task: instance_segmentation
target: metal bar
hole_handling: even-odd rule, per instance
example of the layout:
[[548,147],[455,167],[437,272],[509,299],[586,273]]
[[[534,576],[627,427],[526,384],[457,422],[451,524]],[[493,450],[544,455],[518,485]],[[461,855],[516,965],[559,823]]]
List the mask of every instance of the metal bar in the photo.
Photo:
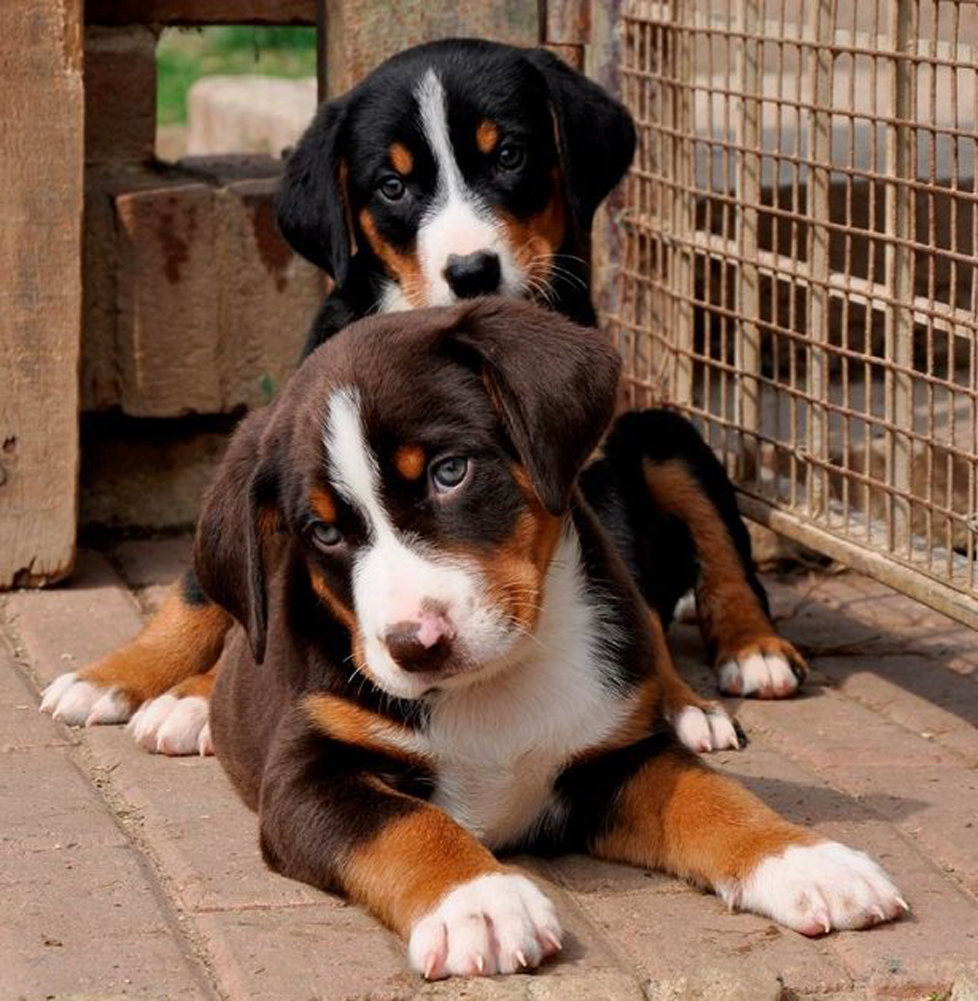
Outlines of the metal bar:
[[[834,63],[831,48],[835,36],[836,0],[809,0],[806,12],[810,18],[806,27],[811,50],[808,61],[813,97],[813,109],[810,116],[810,142],[811,156],[809,208],[809,255],[811,282],[808,297],[808,333],[811,345],[808,355],[808,387],[811,403],[808,415],[808,451],[820,461],[828,456],[828,422],[825,407],[828,394],[828,356],[823,346],[829,341],[829,318],[828,297],[825,286],[829,277],[829,232],[825,224],[830,219],[831,127],[831,107]],[[823,470],[809,468],[808,487],[808,509],[816,519],[824,517],[828,485]]]
[[781,534],[813,549],[912,597],[973,629],[978,629],[978,601],[963,594],[957,589],[942,582],[912,571],[893,561],[878,551],[819,527],[803,515],[781,510],[765,502],[738,493],[739,508],[745,516]]
[[[685,241],[695,231],[696,201],[694,192],[695,176],[693,141],[695,134],[694,107],[688,91],[680,89],[672,96],[675,118],[673,125],[679,137],[673,144],[673,174],[682,184],[684,191],[680,197],[673,200],[670,213],[672,239],[668,245],[669,260],[667,266],[672,276],[672,288],[677,306],[675,310],[675,343],[680,350],[675,359],[672,398],[679,405],[692,403],[694,393],[694,377],[692,356],[695,317],[692,302],[694,292],[695,266],[692,253]],[[695,0],[674,0],[673,46],[677,77],[692,79],[695,72],[691,34]]]
[[[911,373],[913,362],[913,317],[909,304],[913,297],[912,257],[904,243],[887,240],[886,274],[892,302],[886,316],[885,353],[900,369],[887,371],[885,384],[886,420],[893,428],[886,431],[886,480],[903,490],[909,485],[911,473],[911,452],[909,440],[901,431],[909,427],[913,419],[913,387]],[[898,120],[908,119],[914,114],[916,97],[915,79],[916,69],[909,57],[915,44],[916,0],[889,0],[888,23],[893,40],[894,57],[891,62],[889,100],[891,114]],[[889,126],[886,138],[886,166],[892,179],[886,186],[886,233],[900,241],[910,240],[910,198],[899,182],[915,175],[915,154],[913,130],[906,126]],[[888,504],[888,549],[902,552],[909,545],[910,505],[889,495]]]
[[[735,384],[734,412],[744,433],[741,437],[737,465],[738,474],[743,477],[746,471],[757,469],[757,439],[749,433],[758,428],[760,417],[759,383],[755,377],[761,366],[759,275],[756,262],[758,251],[758,207],[761,201],[761,100],[763,83],[762,44],[753,39],[745,39],[740,46],[740,86],[745,96],[740,102],[737,131],[742,149],[736,156],[737,194],[742,206],[737,216],[737,250],[740,262],[737,278],[736,295],[743,320],[736,325],[735,342],[735,358],[738,375]],[[745,0],[738,8],[744,27],[750,32],[763,22],[763,0]]]

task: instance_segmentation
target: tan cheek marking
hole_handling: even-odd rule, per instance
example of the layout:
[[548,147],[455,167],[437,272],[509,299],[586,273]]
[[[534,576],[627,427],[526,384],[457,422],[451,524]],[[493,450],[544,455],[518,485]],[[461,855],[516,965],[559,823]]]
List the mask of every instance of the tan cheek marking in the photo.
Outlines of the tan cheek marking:
[[[379,834],[368,843],[354,849],[345,862],[344,882],[354,901],[367,904],[387,926],[403,935],[408,933],[413,922],[431,910],[443,896],[458,885],[483,875],[505,870],[491,853],[441,811],[427,804],[419,803],[417,809],[386,824]],[[367,779],[389,796],[394,792],[378,779]]]
[[337,514],[335,502],[331,493],[325,489],[317,488],[311,493],[309,501],[312,508],[319,516],[322,520],[330,524],[335,522]]
[[501,218],[510,250],[519,268],[532,286],[550,282],[553,257],[564,240],[567,230],[567,212],[563,193],[561,172],[556,167],[552,175],[553,192],[547,205],[539,212],[527,219],[518,219],[503,213]]
[[380,260],[389,276],[397,281],[410,305],[416,308],[422,308],[428,304],[424,280],[419,262],[413,254],[402,253],[382,239],[379,233],[375,222],[369,210],[365,208],[359,214],[360,226],[372,250]]
[[412,155],[409,149],[401,143],[395,142],[389,148],[389,155],[391,163],[398,172],[403,175],[409,175],[413,169],[414,164]]
[[337,619],[350,631],[351,635],[357,636],[359,632],[358,622],[353,610],[342,601],[329,586],[320,574],[313,570],[311,577],[313,589],[317,595],[327,606]]
[[523,628],[530,629],[535,625],[539,615],[544,581],[561,530],[561,519],[548,513],[539,502],[526,472],[521,466],[514,466],[513,474],[528,506],[517,518],[513,533],[488,555],[481,553],[476,557],[480,563],[490,588],[491,600],[503,607],[509,617]]
[[488,120],[483,120],[476,129],[476,143],[480,152],[487,155],[493,151],[499,140],[499,130],[496,124]]
[[426,456],[422,447],[418,445],[405,445],[397,449],[394,456],[395,467],[403,478],[413,481],[419,479],[426,468]]

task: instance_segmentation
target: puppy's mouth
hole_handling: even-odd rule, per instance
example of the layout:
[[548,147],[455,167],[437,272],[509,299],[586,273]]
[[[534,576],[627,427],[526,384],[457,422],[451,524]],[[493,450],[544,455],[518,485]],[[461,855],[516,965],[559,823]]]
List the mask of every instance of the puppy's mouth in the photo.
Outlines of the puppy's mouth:
[[389,695],[406,700],[417,700],[443,692],[481,684],[501,673],[513,664],[515,649],[521,647],[521,635],[516,633],[505,636],[489,657],[477,657],[463,646],[456,650],[434,670],[404,670],[380,643],[366,643],[354,661],[359,671],[375,686]]

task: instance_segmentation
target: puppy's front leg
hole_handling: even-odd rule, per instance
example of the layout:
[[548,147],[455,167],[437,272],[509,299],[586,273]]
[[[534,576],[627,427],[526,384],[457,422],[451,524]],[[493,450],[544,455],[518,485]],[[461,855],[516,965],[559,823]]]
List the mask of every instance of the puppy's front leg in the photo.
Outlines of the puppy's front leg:
[[502,866],[488,850],[439,808],[397,791],[371,771],[351,767],[362,754],[360,749],[318,739],[318,754],[278,754],[266,770],[260,801],[261,846],[267,863],[281,874],[351,897],[408,940],[411,965],[429,979],[452,975],[475,976],[514,972],[533,967],[560,948],[561,930],[552,904],[529,879]]
[[762,914],[806,935],[818,935],[834,929],[860,928],[895,918],[908,907],[884,871],[868,856],[787,822],[734,782],[704,766],[689,753],[678,748],[652,756],[624,781],[612,803],[603,831],[592,840],[591,850],[600,857],[665,870],[711,888],[731,906]]

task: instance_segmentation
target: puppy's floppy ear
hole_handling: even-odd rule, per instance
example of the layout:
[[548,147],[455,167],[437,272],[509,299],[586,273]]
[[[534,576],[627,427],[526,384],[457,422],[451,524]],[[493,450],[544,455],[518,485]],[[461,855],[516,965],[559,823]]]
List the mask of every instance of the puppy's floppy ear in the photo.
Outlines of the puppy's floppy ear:
[[346,121],[347,103],[344,98],[322,105],[287,161],[277,195],[277,215],[279,228],[285,239],[295,251],[331,275],[339,286],[345,282],[350,260],[352,238],[345,166],[338,151]]
[[578,230],[585,235],[590,232],[592,218],[598,206],[622,177],[632,161],[636,140],[635,126],[627,109],[602,88],[545,49],[535,49],[526,51],[526,56],[545,78],[557,123],[561,162],[566,179],[567,195]]
[[194,550],[194,569],[207,596],[233,615],[245,628],[256,662],[261,663],[264,655],[267,615],[264,544],[276,525],[275,501],[277,494],[277,478],[272,461],[262,461],[262,435],[268,422],[271,408],[265,408],[248,415],[235,432],[215,479],[205,495],[202,512],[198,521]]
[[621,365],[620,356],[598,331],[577,326],[556,313],[524,303],[491,298],[477,301],[464,312],[451,340],[477,355],[486,387],[542,504],[555,516],[566,511],[575,479],[602,436],[614,412]]

